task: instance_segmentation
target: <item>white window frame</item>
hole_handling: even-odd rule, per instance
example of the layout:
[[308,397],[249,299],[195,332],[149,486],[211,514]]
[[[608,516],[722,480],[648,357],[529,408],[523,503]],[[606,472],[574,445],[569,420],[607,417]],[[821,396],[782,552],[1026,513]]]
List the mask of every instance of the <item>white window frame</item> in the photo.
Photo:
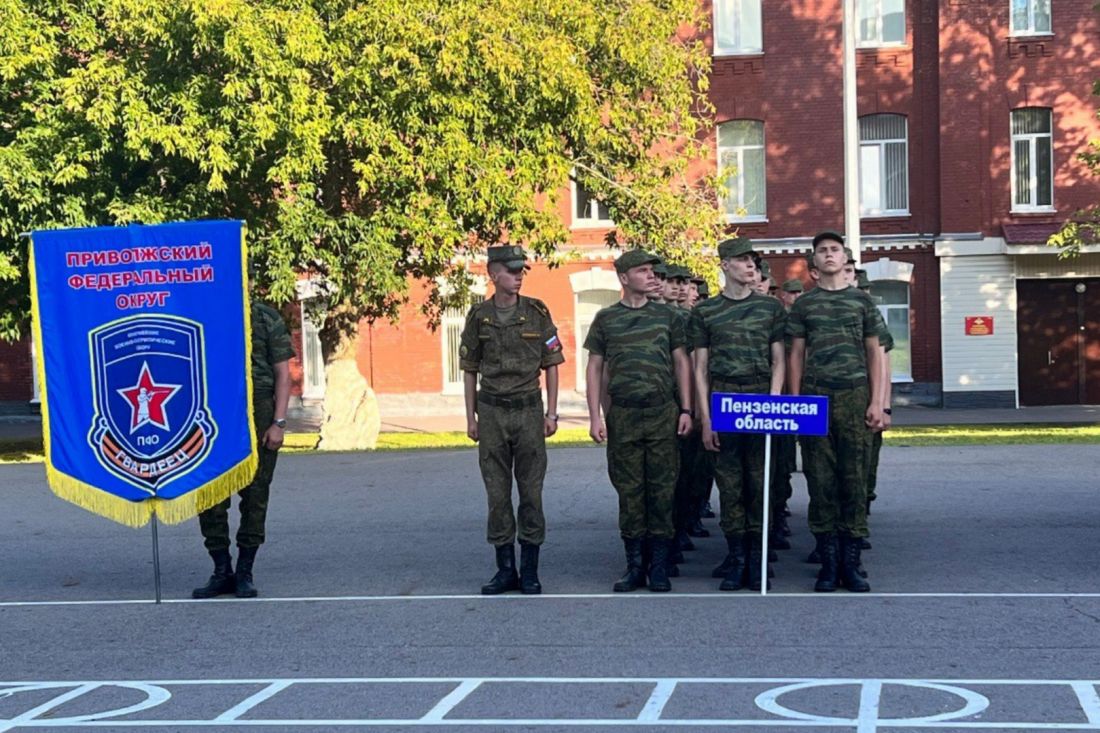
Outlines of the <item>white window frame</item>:
[[580,394],[586,393],[586,375],[587,353],[583,347],[586,334],[594,318],[594,311],[591,317],[580,315],[580,299],[583,294],[598,291],[604,291],[614,295],[614,300],[608,296],[608,305],[621,297],[621,284],[616,273],[603,267],[593,267],[588,270],[573,273],[569,276],[570,284],[573,294],[573,327],[576,350],[575,366],[576,372],[575,391]]
[[[719,146],[717,141],[721,138],[716,134],[717,164],[717,174],[721,178],[724,168],[723,161],[727,154],[733,154],[736,159],[734,165],[735,171],[732,176],[735,180],[735,188],[726,194],[736,198],[737,209],[746,210],[744,154],[750,150],[759,150],[763,152],[764,169],[762,178],[763,186],[760,196],[763,202],[764,213],[743,215],[724,213],[725,221],[729,223],[767,223],[767,139],[763,121],[749,119],[729,120],[728,121],[719,125],[737,122],[750,122],[760,125],[763,141],[760,145]],[[727,202],[723,201],[719,203],[724,209]]]
[[[1053,110],[1049,108],[1026,107],[1010,111],[1010,177],[1012,202],[1011,211],[1015,213],[1046,213],[1055,211],[1054,194],[1055,154],[1053,140]],[[1030,201],[1037,201],[1039,190],[1038,175],[1037,142],[1039,138],[1049,138],[1051,151],[1050,158],[1050,204],[1023,204],[1018,202],[1016,167],[1016,142],[1028,141],[1030,170],[1029,183]],[[1028,109],[1045,109],[1050,119],[1050,132],[1042,133],[1011,133],[1012,113]]]
[[909,361],[905,370],[898,369],[893,356],[897,352],[892,350],[888,356],[891,360],[891,383],[910,383],[914,381],[912,375],[913,343],[911,325],[911,310],[912,304],[910,282],[903,280],[893,280],[879,279],[871,282],[872,290],[876,284],[897,284],[905,287],[906,299],[906,304],[875,304],[885,324],[889,325],[889,310],[904,310],[906,321],[909,326],[908,334],[909,346],[908,355]]
[[[607,229],[614,228],[614,223],[607,211],[606,204],[597,201],[595,197],[590,197],[591,204],[595,206],[597,217],[581,217],[577,216],[578,190],[578,184],[571,176],[570,181],[570,213],[572,224],[572,229]],[[600,217],[601,212],[606,214],[605,218]]]
[[[713,56],[759,55],[763,53],[763,0],[713,0],[712,13],[712,24]],[[737,31],[738,41],[740,41],[741,34],[740,30],[744,21],[744,6],[746,2],[756,3],[758,7],[757,15],[760,19],[761,26],[759,34],[761,41],[760,46],[746,46],[742,45],[730,47],[719,45],[718,29],[719,21],[719,6],[723,3],[732,3]]]
[[858,26],[860,22],[858,0],[843,0],[846,2],[850,1],[857,2],[856,11],[856,20],[857,48],[877,48],[904,47],[907,42],[907,15],[904,1],[902,6],[903,14],[903,30],[902,39],[898,41],[883,41],[883,30],[884,21],[883,12],[883,0],[872,0],[875,4],[875,39],[865,40],[859,37],[860,31]]
[[[458,370],[458,380],[454,382],[448,381],[447,368],[448,362],[452,357],[452,351],[457,363],[462,331],[469,308],[484,301],[484,292],[478,293],[474,292],[471,302],[466,305],[447,309],[442,314],[439,328],[441,349],[441,378],[442,382],[441,393],[445,395],[464,394],[464,373],[460,366]],[[455,334],[456,342],[452,343],[449,337],[451,333]]]
[[[877,140],[859,141],[860,153],[860,188],[861,192],[860,211],[861,218],[881,218],[905,216],[910,216],[909,202],[910,186],[908,148],[908,119],[902,115],[892,114],[905,120],[905,136],[901,138],[896,138]],[[900,209],[873,209],[866,206],[862,200],[863,156],[864,149],[877,147],[879,194],[880,201],[885,201],[886,197],[887,163],[886,146],[900,144],[904,146],[905,175],[906,185],[906,197],[905,206]],[[878,115],[867,115],[870,117]]]
[[1051,27],[1046,30],[1037,30],[1035,26],[1036,22],[1036,15],[1035,11],[1038,0],[1027,0],[1028,12],[1028,26],[1025,28],[1019,28],[1015,26],[1014,0],[1009,0],[1010,36],[1014,37],[1029,36],[1046,36],[1053,35],[1053,2],[1050,2],[1050,7],[1048,11]]
[[[302,345],[302,352],[300,360],[302,368],[302,400],[319,400],[324,398],[326,389],[325,380],[325,364],[319,336],[319,330],[316,324],[310,319],[306,305],[307,299],[299,301]],[[309,357],[310,352],[320,356],[319,363],[314,364]],[[315,351],[311,351],[311,345]]]
[[33,337],[29,341],[29,349],[31,365],[32,379],[32,396],[30,402],[32,404],[41,404],[41,399],[40,386],[38,366],[38,362],[35,344]]

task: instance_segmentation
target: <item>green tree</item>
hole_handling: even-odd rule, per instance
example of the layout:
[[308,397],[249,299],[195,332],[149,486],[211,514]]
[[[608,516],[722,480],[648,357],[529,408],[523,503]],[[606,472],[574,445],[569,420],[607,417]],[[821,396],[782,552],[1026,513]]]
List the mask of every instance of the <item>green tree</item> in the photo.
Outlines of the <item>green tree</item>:
[[[246,220],[251,248],[272,301],[290,301],[300,273],[309,273],[320,285],[326,359],[335,355],[361,319],[394,316],[412,280],[464,282],[461,257],[500,241],[522,242],[546,258],[562,257],[568,233],[557,215],[558,197],[572,175],[608,204],[622,243],[646,243],[685,263],[720,232],[714,178],[691,176],[687,166],[700,157],[710,109],[705,96],[709,57],[696,32],[705,25],[698,0],[43,0],[0,0],[0,331],[12,338],[25,323],[28,306],[25,245],[18,233],[43,228],[224,217]],[[437,286],[428,308],[443,306]]]
[[[1100,243],[1100,202],[1076,212],[1062,228],[1048,239],[1047,246],[1059,248],[1059,259],[1072,258],[1081,254],[1081,248],[1086,245]],[[1077,156],[1094,176],[1100,176],[1100,140],[1091,140],[1086,150]],[[1100,96],[1100,81],[1093,84],[1093,96]]]

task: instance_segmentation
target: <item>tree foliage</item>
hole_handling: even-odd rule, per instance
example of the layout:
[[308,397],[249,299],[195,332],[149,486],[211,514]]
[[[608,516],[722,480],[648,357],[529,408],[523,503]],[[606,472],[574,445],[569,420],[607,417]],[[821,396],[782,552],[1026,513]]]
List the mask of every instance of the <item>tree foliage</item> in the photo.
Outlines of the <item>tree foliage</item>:
[[697,0],[48,0],[0,0],[0,333],[16,335],[27,315],[26,249],[19,233],[44,228],[227,217],[246,220],[253,253],[272,300],[291,300],[300,272],[316,276],[326,296],[328,334],[347,333],[361,317],[394,316],[411,279],[463,278],[455,259],[501,241],[521,242],[551,259],[568,237],[558,212],[558,199],[571,174],[607,203],[623,243],[647,243],[685,262],[720,230],[712,178],[690,178],[687,164],[699,158],[709,109],[705,97],[708,56],[693,30],[704,23]]
[[[1079,255],[1083,246],[1100,243],[1100,201],[1091,206],[1076,212],[1072,218],[1063,225],[1061,229],[1049,238],[1047,244],[1059,249],[1059,259],[1071,258]],[[1086,150],[1077,156],[1093,175],[1100,176],[1100,140],[1091,140]],[[1100,81],[1093,84],[1093,96],[1100,96]]]

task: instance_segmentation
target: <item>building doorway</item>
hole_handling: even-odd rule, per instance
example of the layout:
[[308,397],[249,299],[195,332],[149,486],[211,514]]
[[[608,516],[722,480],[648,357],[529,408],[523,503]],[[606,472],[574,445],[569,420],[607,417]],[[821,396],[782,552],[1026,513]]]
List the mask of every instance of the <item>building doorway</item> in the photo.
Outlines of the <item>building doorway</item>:
[[1017,280],[1018,318],[1017,322],[1019,355],[1018,362],[1020,404],[1026,406],[1077,404],[1100,404],[1100,278],[1065,278],[1063,279]]

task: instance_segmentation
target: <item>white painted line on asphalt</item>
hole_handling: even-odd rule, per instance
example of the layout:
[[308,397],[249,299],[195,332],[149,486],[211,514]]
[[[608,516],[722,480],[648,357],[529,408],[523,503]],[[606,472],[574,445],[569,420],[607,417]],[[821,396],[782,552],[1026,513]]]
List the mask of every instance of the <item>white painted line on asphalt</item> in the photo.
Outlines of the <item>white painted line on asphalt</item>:
[[482,684],[482,680],[464,680],[456,688],[439,701],[432,709],[421,718],[419,722],[434,722],[438,723],[444,721],[445,716],[450,712]]
[[675,691],[677,684],[677,680],[659,680],[637,718],[638,722],[652,722],[660,720],[664,708]]
[[[757,594],[722,593],[715,591],[665,594],[645,593],[624,594],[616,593],[594,593],[486,596],[478,594],[310,596],[202,599],[163,599],[162,605],[216,604],[386,602],[475,601],[490,603],[523,602],[527,603],[560,600],[609,600],[643,602],[647,600],[662,602],[677,599],[700,599],[728,601],[760,601],[762,597]],[[920,592],[832,593],[823,594],[808,592],[769,593],[765,599],[820,599],[824,601],[840,599],[1008,599],[1100,599],[1100,593],[1094,592]],[[0,608],[47,607],[142,606],[155,604],[152,599],[104,599],[98,600],[44,601],[0,601]]]
[[1090,724],[1100,725],[1100,697],[1094,684],[1085,682],[1076,682],[1071,685]]
[[274,696],[294,684],[294,680],[282,680],[273,683],[237,704],[217,717],[215,722],[230,722],[236,720],[256,706]]
[[[0,733],[28,725],[35,721],[38,716],[49,712],[54,709],[95,689],[99,686],[95,683],[81,683],[73,689],[56,696],[25,712],[9,720],[0,720]],[[55,686],[46,685],[51,688]]]
[[857,733],[876,733],[878,725],[880,702],[882,690],[882,682],[878,680],[866,680],[861,687],[859,709],[857,719]]

